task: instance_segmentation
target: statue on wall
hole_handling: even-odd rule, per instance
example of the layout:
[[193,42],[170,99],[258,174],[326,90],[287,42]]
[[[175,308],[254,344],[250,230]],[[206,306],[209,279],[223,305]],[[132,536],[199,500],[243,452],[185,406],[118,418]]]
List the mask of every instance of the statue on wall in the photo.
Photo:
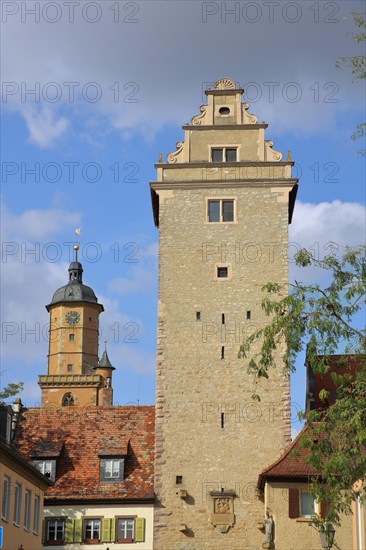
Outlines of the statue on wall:
[[269,514],[268,510],[266,513],[266,517],[264,521],[265,539],[265,541],[263,547],[265,548],[269,548],[273,547],[274,531],[274,522],[273,517]]

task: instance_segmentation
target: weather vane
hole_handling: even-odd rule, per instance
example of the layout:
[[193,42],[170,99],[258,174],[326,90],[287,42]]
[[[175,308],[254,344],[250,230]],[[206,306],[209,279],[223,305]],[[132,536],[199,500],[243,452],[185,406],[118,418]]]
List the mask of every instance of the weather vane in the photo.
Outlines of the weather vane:
[[79,234],[80,236],[81,230],[82,229],[78,228],[76,229],[75,230],[76,238],[76,242],[77,244],[73,247],[75,252],[75,256],[74,261],[77,262],[78,262],[78,251],[80,247],[79,248],[78,238]]

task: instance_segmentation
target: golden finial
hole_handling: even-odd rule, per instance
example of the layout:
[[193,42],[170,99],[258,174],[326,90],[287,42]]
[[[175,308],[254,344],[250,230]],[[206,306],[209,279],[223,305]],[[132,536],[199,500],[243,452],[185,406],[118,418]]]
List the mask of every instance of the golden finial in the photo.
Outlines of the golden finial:
[[291,151],[289,150],[288,149],[287,158],[286,160],[289,161],[291,160]]
[[159,155],[158,163],[163,163],[163,156],[161,152]]
[[77,262],[78,260],[78,252],[79,248],[78,239],[79,234],[80,236],[81,230],[82,229],[79,228],[75,229],[76,239],[77,243],[73,248],[75,252],[75,256],[74,261]]

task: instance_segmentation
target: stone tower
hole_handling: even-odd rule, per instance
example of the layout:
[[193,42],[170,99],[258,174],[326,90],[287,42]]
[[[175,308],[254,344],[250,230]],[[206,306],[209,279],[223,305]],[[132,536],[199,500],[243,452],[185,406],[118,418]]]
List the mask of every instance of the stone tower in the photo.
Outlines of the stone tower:
[[48,366],[48,374],[39,376],[39,383],[42,393],[42,406],[85,406],[112,405],[113,401],[112,378],[113,367],[109,360],[106,348],[100,361],[98,359],[98,348],[99,314],[105,310],[99,302],[93,290],[82,282],[83,265],[77,260],[78,246],[75,246],[75,258],[69,267],[69,282],[54,293],[51,303],[46,307],[50,315]]
[[[237,357],[242,338],[267,321],[261,309],[262,287],[268,280],[287,285],[288,274],[287,261],[288,226],[291,221],[298,181],[291,177],[292,161],[272,149],[273,142],[265,140],[266,123],[257,123],[257,117],[248,112],[249,105],[240,101],[244,91],[228,79],[221,79],[210,89],[206,90],[207,102],[189,124],[183,126],[184,140],[177,143],[176,151],[169,154],[164,164],[161,155],[157,166],[157,181],[150,183],[155,224],[159,229],[159,291],[157,369],[155,486],[156,498],[154,547],[158,549],[235,550],[261,548],[265,537],[257,525],[266,517],[262,496],[255,488],[259,472],[278,457],[290,440],[290,402],[288,377],[279,369],[271,374],[270,380],[261,382],[255,387],[253,379],[247,371],[248,362]],[[261,395],[260,404],[251,398],[254,390]]]

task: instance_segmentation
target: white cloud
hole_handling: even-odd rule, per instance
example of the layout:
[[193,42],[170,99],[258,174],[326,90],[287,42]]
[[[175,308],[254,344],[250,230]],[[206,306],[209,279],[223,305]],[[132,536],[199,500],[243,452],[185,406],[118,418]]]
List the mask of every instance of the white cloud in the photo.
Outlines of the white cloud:
[[[119,23],[113,23],[113,13],[107,2],[99,3],[103,10],[101,19],[94,24],[88,23],[82,15],[82,6],[76,7],[74,21],[70,24],[67,6],[59,4],[62,10],[60,21],[51,24],[41,15],[40,23],[32,24],[32,15],[22,24],[20,12],[10,17],[3,26],[4,38],[3,79],[16,92],[9,94],[3,106],[15,109],[24,117],[32,140],[42,147],[51,146],[67,131],[70,119],[86,127],[90,118],[102,117],[125,137],[136,131],[149,138],[167,123],[179,124],[195,115],[204,99],[203,93],[204,83],[213,82],[223,76],[228,76],[246,87],[251,110],[262,120],[269,120],[278,131],[301,131],[302,135],[335,131],[337,114],[362,109],[363,87],[352,86],[350,72],[337,70],[335,64],[338,56],[358,53],[357,46],[349,33],[354,27],[350,11],[363,9],[360,1],[352,0],[336,5],[341,11],[333,16],[337,24],[326,24],[324,20],[331,10],[320,10],[319,23],[315,22],[315,10],[302,7],[301,19],[296,23],[285,22],[282,6],[276,8],[274,23],[269,22],[269,8],[261,7],[262,15],[257,23],[250,23],[242,16],[244,3],[237,2],[241,11],[238,19],[220,12],[227,4],[216,2],[218,12],[203,22],[202,12],[205,2],[137,2],[138,12],[133,17],[136,23],[129,23],[128,12],[121,10]],[[35,87],[37,82],[39,86],[37,109],[26,109],[25,105],[32,105],[32,95],[24,95],[24,91]],[[296,93],[293,82],[301,89],[301,100],[292,103]],[[94,89],[87,83],[96,83],[100,98],[93,102]],[[75,99],[70,92],[70,82],[75,83]],[[61,96],[56,102],[52,99],[57,92]],[[274,93],[274,102],[270,98],[271,86]],[[58,88],[48,86],[53,81]]]
[[44,307],[50,301],[55,290],[67,282],[67,270],[68,264],[62,261],[53,261],[65,252],[62,241],[55,238],[60,233],[69,233],[80,224],[81,215],[76,212],[68,212],[60,209],[28,210],[16,215],[2,204],[2,289],[1,311],[2,323],[2,355],[4,360],[15,359],[23,361],[45,360],[48,346],[48,315]]
[[[17,362],[17,367],[11,374],[26,382],[21,398],[29,402],[40,399],[38,385],[28,380],[29,372],[24,369],[31,364],[33,376],[47,372],[48,332],[49,315],[44,306],[51,301],[54,291],[67,282],[68,261],[47,261],[47,246],[51,241],[62,250],[64,243],[64,239],[57,241],[57,235],[66,233],[71,234],[70,230],[80,225],[80,213],[71,213],[61,209],[29,210],[16,215],[4,206],[2,220],[4,227],[2,256],[2,295],[1,306],[2,328],[2,357],[3,365]],[[155,355],[143,349],[141,344],[144,332],[142,320],[128,315],[123,312],[117,299],[112,299],[99,294],[98,301],[104,305],[105,311],[100,318],[99,356],[103,353],[105,337],[108,342],[107,346],[112,362],[119,368],[140,373],[153,373],[155,366]],[[156,244],[152,243],[141,251],[141,258],[148,267],[146,272],[140,267],[132,271],[131,279],[115,279],[110,285],[115,294],[148,290],[154,282],[154,276],[151,270],[151,265],[156,259]],[[4,383],[13,380],[9,372],[5,372]]]
[[316,258],[321,259],[330,254],[334,254],[340,257],[343,253],[346,246],[354,247],[364,244],[366,239],[366,207],[358,203],[336,201],[316,204],[296,202],[292,224],[289,229],[289,238],[290,280],[301,280],[306,283],[324,276],[324,272],[310,268],[299,268],[294,266],[293,257],[298,248],[308,248]]
[[51,148],[54,144],[66,131],[70,123],[64,116],[58,116],[56,112],[49,107],[45,106],[39,108],[31,108],[23,109],[22,113],[27,125],[29,132],[29,137],[30,141],[36,144],[41,148]]
[[2,213],[1,217],[2,231],[2,237],[3,241],[9,241],[16,240],[28,241],[31,239],[41,239],[50,238],[57,233],[66,232],[71,233],[70,229],[74,229],[80,225],[81,218],[81,214],[77,212],[71,212],[60,209],[35,209],[27,210],[20,214],[15,214],[8,210],[6,206],[2,203]]

